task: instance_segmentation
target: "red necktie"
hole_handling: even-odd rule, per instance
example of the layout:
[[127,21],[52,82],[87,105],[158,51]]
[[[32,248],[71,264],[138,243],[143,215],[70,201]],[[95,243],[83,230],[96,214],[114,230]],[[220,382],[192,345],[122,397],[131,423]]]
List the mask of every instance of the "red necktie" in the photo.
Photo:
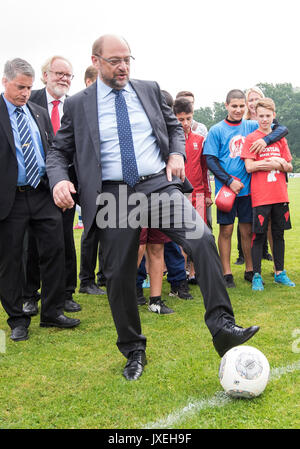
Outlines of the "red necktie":
[[56,135],[57,132],[60,127],[60,120],[58,106],[60,103],[59,99],[54,101],[52,101],[53,107],[51,115],[51,120],[54,133]]

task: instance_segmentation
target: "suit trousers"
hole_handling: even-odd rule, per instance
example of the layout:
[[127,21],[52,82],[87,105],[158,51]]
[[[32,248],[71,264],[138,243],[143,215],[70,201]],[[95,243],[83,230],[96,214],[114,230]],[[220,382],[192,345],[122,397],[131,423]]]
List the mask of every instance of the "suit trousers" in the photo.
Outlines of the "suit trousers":
[[81,286],[86,286],[95,283],[95,271],[97,263],[97,255],[99,262],[99,273],[103,264],[102,250],[99,241],[99,236],[97,228],[94,224],[87,234],[84,230],[81,236],[81,251],[80,268],[79,277]]
[[[30,226],[25,237],[24,246],[24,253],[23,257],[24,265],[23,300],[34,298],[38,298],[37,291],[39,290],[41,281],[39,261],[39,256],[36,237],[34,229]],[[73,226],[75,211],[75,206],[71,209],[67,209],[62,215],[65,252],[65,299],[72,299],[72,295],[74,294],[77,284],[77,262],[75,245],[73,231]]]
[[[212,336],[216,335],[226,322],[235,322],[233,312],[224,281],[221,264],[213,236],[210,230],[180,189],[181,181],[169,183],[164,174],[159,177],[148,179],[137,184],[133,189],[123,184],[112,183],[107,182],[103,183],[103,190],[98,199],[99,208],[96,219],[103,251],[104,263],[103,269],[107,282],[107,293],[118,336],[117,346],[126,358],[132,350],[145,349],[146,345],[146,337],[142,334],[136,294],[137,257],[139,245],[139,236],[142,227],[153,227],[158,228],[184,249],[193,261],[195,267],[196,279],[202,293],[205,309],[205,322]],[[134,202],[140,194],[143,198],[142,203],[138,208]],[[158,203],[154,196],[161,197],[162,201]],[[140,219],[140,226],[135,216],[135,212]],[[123,208],[126,202],[127,211]],[[109,215],[110,222],[106,220]]]
[[22,286],[20,280],[22,276],[22,260],[24,236],[29,226],[33,229],[36,237],[39,256],[42,285],[41,294],[41,320],[50,320],[62,313],[64,305],[64,251],[62,217],[62,212],[55,206],[49,190],[38,189],[21,192],[17,190],[14,204],[10,213],[4,220],[0,221],[0,294],[2,305],[9,317],[7,321],[10,327],[14,328],[21,325],[28,327],[31,319],[23,313]]

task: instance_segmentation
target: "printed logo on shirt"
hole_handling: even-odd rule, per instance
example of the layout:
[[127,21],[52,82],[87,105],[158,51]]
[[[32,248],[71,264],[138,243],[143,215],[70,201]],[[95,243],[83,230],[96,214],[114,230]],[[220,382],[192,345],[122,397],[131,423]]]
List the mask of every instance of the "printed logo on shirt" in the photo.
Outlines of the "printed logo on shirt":
[[197,142],[193,142],[193,149],[195,150],[199,150],[198,143]]
[[270,171],[267,178],[267,182],[276,182],[277,180],[277,179],[275,175],[276,174],[280,173],[281,172],[277,170],[274,170]]
[[278,147],[268,146],[260,153],[259,157],[262,158],[272,157],[274,156],[276,157],[280,156],[280,149]]
[[241,154],[242,147],[245,141],[245,137],[240,135],[237,135],[232,138],[229,144],[230,156],[233,159],[240,156]]

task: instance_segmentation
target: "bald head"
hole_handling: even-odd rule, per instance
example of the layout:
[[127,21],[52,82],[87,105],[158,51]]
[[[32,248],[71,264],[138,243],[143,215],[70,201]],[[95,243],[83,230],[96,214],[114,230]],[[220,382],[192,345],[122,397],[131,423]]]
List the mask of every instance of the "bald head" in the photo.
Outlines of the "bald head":
[[131,51],[129,46],[127,42],[123,37],[115,35],[107,34],[98,38],[94,43],[92,49],[92,54],[94,55],[98,55],[96,54],[103,56],[103,55],[107,50],[111,51],[115,48],[120,48],[120,46],[125,47],[129,52],[130,53]]

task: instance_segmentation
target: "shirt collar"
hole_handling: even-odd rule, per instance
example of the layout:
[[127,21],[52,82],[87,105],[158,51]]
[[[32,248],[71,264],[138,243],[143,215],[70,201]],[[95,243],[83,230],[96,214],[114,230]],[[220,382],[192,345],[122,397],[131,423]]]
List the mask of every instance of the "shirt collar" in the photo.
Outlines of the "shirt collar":
[[13,104],[5,98],[4,94],[2,94],[2,96],[6,104],[9,116],[12,116],[15,112],[16,107],[21,107],[23,109],[24,113],[28,115],[29,110],[26,104],[22,106],[17,106]]
[[[47,104],[49,104],[53,102],[53,101],[57,101],[57,99],[52,96],[47,90],[47,87],[46,90]],[[58,101],[61,101],[59,102],[64,103],[65,98],[66,98],[64,94]]]

